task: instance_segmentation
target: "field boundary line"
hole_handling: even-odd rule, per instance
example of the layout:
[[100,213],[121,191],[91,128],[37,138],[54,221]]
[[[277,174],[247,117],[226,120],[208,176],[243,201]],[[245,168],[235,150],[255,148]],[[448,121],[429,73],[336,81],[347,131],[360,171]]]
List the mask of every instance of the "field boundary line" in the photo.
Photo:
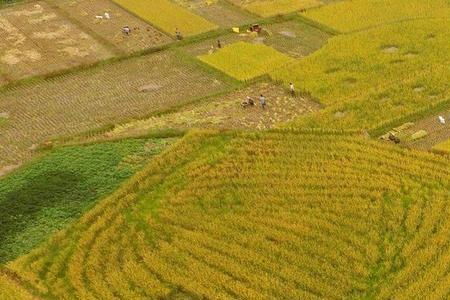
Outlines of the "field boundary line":
[[300,13],[296,13],[296,14],[293,19],[299,22],[301,22],[308,25],[313,27],[321,31],[332,35],[333,36],[339,35],[343,33],[335,29],[324,24],[311,19]]
[[3,274],[7,276],[10,280],[14,282],[29,293],[34,297],[39,300],[42,299],[43,295],[35,288],[33,284],[24,279],[18,274],[14,271],[4,266],[0,266],[0,274]]

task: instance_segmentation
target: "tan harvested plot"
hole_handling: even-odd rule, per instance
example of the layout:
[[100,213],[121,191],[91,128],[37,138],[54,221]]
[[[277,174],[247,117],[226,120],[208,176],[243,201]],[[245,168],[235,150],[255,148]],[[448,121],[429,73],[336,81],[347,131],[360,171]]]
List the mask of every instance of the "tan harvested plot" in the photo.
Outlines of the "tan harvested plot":
[[295,60],[269,47],[262,44],[252,44],[244,42],[239,42],[229,45],[228,45],[214,53],[205,55],[199,56],[200,60],[237,79],[242,80],[249,80],[263,75],[287,65],[295,63]]
[[[173,39],[157,30],[147,23],[129,13],[115,4],[108,0],[56,0],[54,3],[61,9],[65,11],[70,18],[73,18],[124,52],[129,53],[168,43]],[[126,36],[121,30],[123,26],[128,26],[132,29],[132,34]]]
[[0,144],[0,171],[3,166],[14,165],[22,160],[29,158],[36,145],[46,139],[57,136],[71,134],[106,125],[128,120],[135,117],[143,117],[150,113],[184,103],[198,97],[223,90],[226,85],[200,69],[196,66],[182,63],[171,53],[164,53],[144,56],[86,70],[23,86],[11,88],[0,92],[0,112],[8,113],[10,119],[1,127]]
[[44,2],[39,1],[15,6],[0,10],[0,34],[1,38],[0,49],[0,71],[10,81],[21,79],[26,77],[54,72],[80,65],[87,64],[111,57],[112,53],[102,45],[72,23],[61,16]]
[[[103,135],[107,138],[129,136],[144,134],[150,130],[157,130],[171,128],[178,129],[201,128],[232,129],[267,129],[291,120],[296,117],[319,109],[319,105],[307,99],[300,97],[291,97],[282,87],[267,83],[260,83],[226,95],[192,104],[182,108],[180,111],[133,122],[118,126],[113,130]],[[257,100],[260,93],[264,94],[267,98],[267,110],[262,110]],[[255,106],[243,108],[241,104],[245,101],[247,96],[251,96],[255,102]]]
[[242,24],[248,24],[255,20],[257,17],[229,3],[225,0],[174,0],[172,1],[192,11],[196,14],[203,17],[208,20],[222,27],[228,28],[234,26]]
[[[264,25],[264,28],[271,34],[254,36],[256,35],[246,33],[240,34],[231,33],[220,36],[221,45],[224,46],[241,41],[256,44],[263,44],[272,47],[280,52],[295,58],[302,58],[321,48],[332,35],[307,24],[293,20],[284,22]],[[199,56],[207,54],[211,49],[211,45],[217,45],[217,38],[214,38],[187,45],[184,49],[190,54],[194,56]]]
[[163,30],[170,35],[175,36],[176,29],[179,29],[183,36],[190,36],[216,29],[218,26],[208,21],[203,18],[192,13],[190,11],[167,0],[113,0],[113,1],[145,20]]

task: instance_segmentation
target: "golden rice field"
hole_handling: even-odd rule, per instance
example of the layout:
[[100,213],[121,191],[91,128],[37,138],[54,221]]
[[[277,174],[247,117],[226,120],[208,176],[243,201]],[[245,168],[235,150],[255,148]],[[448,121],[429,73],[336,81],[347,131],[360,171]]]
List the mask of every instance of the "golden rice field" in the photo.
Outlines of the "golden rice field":
[[397,124],[415,116],[419,116],[434,108],[448,103],[450,96],[450,83],[447,79],[450,75],[449,61],[450,57],[450,24],[449,20],[431,19],[392,24],[358,33],[335,36],[323,48],[295,64],[271,73],[272,77],[287,84],[291,81],[295,82],[298,88],[310,94],[327,107],[323,110],[310,116],[298,119],[295,126],[308,127],[374,130],[393,124]]
[[0,298],[3,300],[30,300],[37,299],[25,289],[13,278],[5,273],[0,269]]
[[450,154],[450,140],[447,141],[442,143],[441,143],[435,146],[434,146],[433,150],[444,153]]
[[[433,300],[450,299],[450,130],[436,118],[450,115],[450,0],[63,0],[32,0],[12,6],[0,2],[0,36],[5,36],[5,46],[0,40],[0,85],[8,84],[0,90],[0,181],[4,198],[0,223],[0,239],[9,242],[0,270],[0,300],[105,300],[120,299],[201,300],[320,299]],[[398,144],[377,138],[407,122]],[[63,228],[45,240],[41,228]],[[255,22],[265,28],[261,34],[246,31]],[[70,151],[45,162],[46,156],[60,149]],[[186,40],[180,43],[173,39],[177,27]],[[260,94],[266,95],[267,106],[264,110],[257,101]],[[77,59],[71,70],[64,53]],[[248,95],[257,105],[242,107]],[[41,58],[33,53],[48,49],[50,54]],[[428,134],[420,140],[411,139],[417,132]],[[73,218],[74,207],[83,207],[83,212]],[[129,35],[121,30],[126,24],[133,28]],[[289,94],[289,82],[295,83],[295,94]],[[17,81],[38,74],[38,78]],[[97,52],[107,56],[90,57]]]
[[246,9],[251,12],[261,16],[266,17],[285,14],[321,5],[323,1],[319,0],[230,0],[234,3]]
[[375,299],[444,299],[450,292],[450,236],[449,205],[450,171],[448,158],[427,153],[406,150],[360,137],[337,132],[274,131],[263,133],[223,133],[198,131],[191,133],[153,161],[130,181],[71,226],[53,237],[49,242],[8,265],[26,281],[32,283],[44,297],[63,299]]
[[182,7],[175,4],[168,0],[153,0],[149,1],[137,0],[112,0],[116,3],[155,26],[169,34],[175,36],[176,29],[179,29],[183,36],[190,36],[216,29],[218,26],[197,15]]
[[261,76],[284,66],[293,64],[295,60],[286,55],[281,53],[270,47],[262,44],[253,44],[245,42],[236,42],[216,51],[215,53],[204,55],[197,57],[202,61],[235,78],[243,81],[255,78]]
[[418,19],[441,18],[448,18],[450,15],[450,3],[446,0],[383,0],[348,0],[344,1],[337,1],[326,6],[304,12],[303,15],[315,21],[326,25],[336,30],[343,32],[347,32],[393,23]]

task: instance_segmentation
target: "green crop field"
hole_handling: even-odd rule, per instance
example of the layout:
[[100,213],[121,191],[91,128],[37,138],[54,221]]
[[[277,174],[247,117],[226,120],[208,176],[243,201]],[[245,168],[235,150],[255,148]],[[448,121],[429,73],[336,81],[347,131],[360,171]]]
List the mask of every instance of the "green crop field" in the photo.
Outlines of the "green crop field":
[[263,300],[267,299],[310,300],[414,300],[450,300],[450,2],[446,0],[43,0],[0,1],[0,300],[143,300]]
[[4,262],[12,259],[29,251],[35,246],[57,230],[74,220],[89,208],[97,200],[113,191],[122,182],[143,166],[151,156],[159,153],[170,140],[147,140],[143,139],[120,142],[68,147],[56,150],[5,178],[0,180],[0,205],[5,208],[0,211],[0,262]]

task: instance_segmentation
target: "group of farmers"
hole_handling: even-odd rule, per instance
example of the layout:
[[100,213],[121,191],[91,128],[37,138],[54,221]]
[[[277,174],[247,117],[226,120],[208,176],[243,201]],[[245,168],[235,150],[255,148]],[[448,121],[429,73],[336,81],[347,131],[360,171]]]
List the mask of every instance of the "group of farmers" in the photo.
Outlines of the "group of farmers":
[[[250,107],[255,105],[255,102],[251,97],[247,96],[245,101],[241,104],[244,108],[246,107]],[[262,93],[259,97],[259,101],[262,109],[266,109],[266,98]],[[291,82],[289,86],[290,94],[293,97],[295,97],[295,88],[293,83]]]

